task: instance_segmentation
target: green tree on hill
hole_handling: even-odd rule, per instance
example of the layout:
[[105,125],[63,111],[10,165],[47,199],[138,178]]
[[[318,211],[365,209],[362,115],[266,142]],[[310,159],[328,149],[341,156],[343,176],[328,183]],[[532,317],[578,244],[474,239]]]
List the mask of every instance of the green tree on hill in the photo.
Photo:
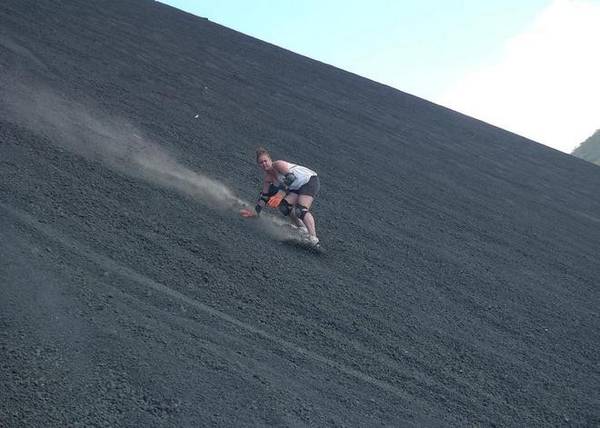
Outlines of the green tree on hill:
[[576,148],[572,153],[573,155],[593,163],[600,165],[600,128],[592,136],[587,139]]

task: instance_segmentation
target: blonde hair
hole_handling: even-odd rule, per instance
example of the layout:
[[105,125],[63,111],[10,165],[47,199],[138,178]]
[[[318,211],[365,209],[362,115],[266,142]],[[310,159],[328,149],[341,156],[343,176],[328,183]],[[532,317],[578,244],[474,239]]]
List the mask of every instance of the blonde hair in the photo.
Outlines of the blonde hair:
[[268,151],[263,147],[258,147],[256,150],[256,159],[257,163],[260,156],[265,155],[271,158],[271,157]]

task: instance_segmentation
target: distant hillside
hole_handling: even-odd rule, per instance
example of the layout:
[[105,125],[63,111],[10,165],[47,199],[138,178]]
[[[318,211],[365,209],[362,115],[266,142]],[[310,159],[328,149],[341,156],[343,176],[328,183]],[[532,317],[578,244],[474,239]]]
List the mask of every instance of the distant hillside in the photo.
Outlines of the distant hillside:
[[590,137],[578,146],[572,153],[573,155],[593,163],[600,165],[600,128]]

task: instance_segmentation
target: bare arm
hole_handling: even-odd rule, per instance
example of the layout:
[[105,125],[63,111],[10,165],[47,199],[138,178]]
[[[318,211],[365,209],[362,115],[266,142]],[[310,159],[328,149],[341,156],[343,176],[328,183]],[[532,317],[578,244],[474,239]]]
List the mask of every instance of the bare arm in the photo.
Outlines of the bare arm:
[[[271,173],[267,173],[264,178],[262,190],[259,196],[255,209],[256,213],[259,214],[262,209],[267,205],[272,206],[269,202],[279,191],[279,187],[276,185],[277,181],[275,174]],[[279,197],[279,201],[285,194]]]
[[268,194],[269,188],[272,182],[272,178],[268,173],[263,180],[263,184],[261,192],[255,208],[257,215],[260,214],[261,210],[265,207],[268,200],[268,196],[265,196]]
[[[275,174],[271,173],[267,173],[264,178],[262,188],[259,197],[255,206],[254,213],[252,210],[245,208],[240,212],[243,217],[255,217],[259,216],[263,208],[268,205],[274,207],[278,205],[273,201],[269,202],[273,197],[278,195],[278,187],[274,186],[277,181]],[[280,201],[286,193],[284,191],[284,195],[282,195],[277,199]]]
[[273,168],[279,173],[284,175],[290,172],[289,170],[289,166],[288,162],[282,160],[278,160],[273,162]]
[[269,190],[270,185],[273,183],[273,179],[271,175],[270,174],[266,174],[263,180],[263,184],[261,192],[264,194],[266,194]]

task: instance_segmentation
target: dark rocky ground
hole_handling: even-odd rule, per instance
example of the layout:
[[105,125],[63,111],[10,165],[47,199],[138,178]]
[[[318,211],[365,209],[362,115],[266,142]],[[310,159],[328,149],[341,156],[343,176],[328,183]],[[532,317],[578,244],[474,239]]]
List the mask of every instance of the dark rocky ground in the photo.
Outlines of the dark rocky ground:
[[[0,426],[140,426],[259,425],[312,426],[443,425],[598,426],[600,422],[600,289],[600,168],[414,97],[259,41],[152,1],[2,1],[0,9]],[[168,180],[169,172],[182,166],[225,184],[236,195],[250,202],[256,197],[261,175],[254,165],[254,147],[265,144],[276,157],[295,161],[319,171],[323,188],[314,208],[325,253],[319,256],[275,240],[261,222],[243,221],[234,209],[202,191],[192,179]],[[141,172],[130,156],[158,148],[175,160],[161,163],[164,169]]]

